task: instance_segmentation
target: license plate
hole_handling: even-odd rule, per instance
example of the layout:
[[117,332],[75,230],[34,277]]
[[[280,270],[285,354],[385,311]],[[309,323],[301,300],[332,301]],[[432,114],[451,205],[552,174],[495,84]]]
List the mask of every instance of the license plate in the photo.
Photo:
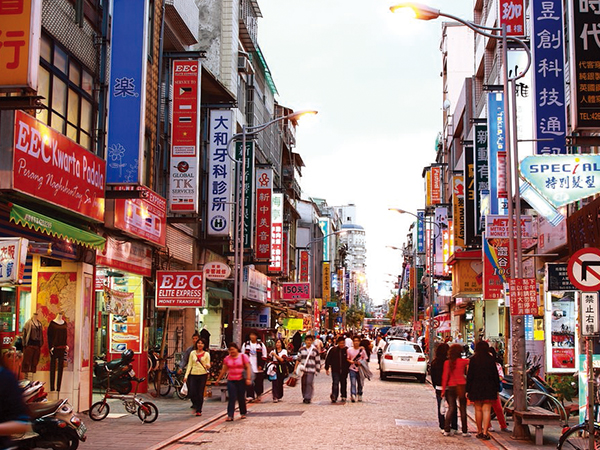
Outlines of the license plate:
[[129,375],[132,377],[135,377],[135,372],[133,369],[129,371]]
[[410,361],[411,359],[411,357],[407,356],[401,356],[400,359],[402,361]]
[[86,426],[82,423],[79,427],[77,427],[76,431],[79,438],[83,439],[87,430]]

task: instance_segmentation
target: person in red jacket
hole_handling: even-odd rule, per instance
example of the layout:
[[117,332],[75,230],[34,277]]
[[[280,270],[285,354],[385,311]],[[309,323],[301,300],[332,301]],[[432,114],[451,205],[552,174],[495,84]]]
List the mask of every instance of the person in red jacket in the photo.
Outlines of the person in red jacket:
[[450,346],[448,354],[448,360],[445,361],[442,377],[442,396],[445,397],[448,404],[448,408],[445,419],[444,436],[451,436],[450,429],[453,415],[456,414],[457,400],[461,418],[462,432],[463,437],[469,437],[467,420],[466,375],[469,361],[462,358],[463,347],[459,344],[454,344]]

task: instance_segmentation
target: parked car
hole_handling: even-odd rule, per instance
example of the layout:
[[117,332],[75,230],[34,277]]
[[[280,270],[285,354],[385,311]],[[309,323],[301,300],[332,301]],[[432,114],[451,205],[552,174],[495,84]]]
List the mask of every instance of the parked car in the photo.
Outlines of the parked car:
[[419,382],[423,383],[426,381],[427,365],[427,359],[420,345],[410,342],[398,339],[391,339],[384,349],[381,361],[380,376],[382,380],[386,380],[390,375],[404,375],[415,376]]

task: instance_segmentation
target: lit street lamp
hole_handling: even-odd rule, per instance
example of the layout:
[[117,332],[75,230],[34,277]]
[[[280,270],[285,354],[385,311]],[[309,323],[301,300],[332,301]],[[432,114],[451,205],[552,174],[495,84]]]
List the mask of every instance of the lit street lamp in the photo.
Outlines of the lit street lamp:
[[[444,13],[437,9],[416,3],[407,2],[390,7],[391,12],[402,10],[411,12],[415,18],[422,20],[430,20],[445,16],[466,26],[478,34],[502,42],[503,90],[505,112],[504,117],[506,128],[506,179],[508,199],[509,251],[511,264],[511,277],[523,278],[522,261],[522,246],[520,229],[521,217],[518,165],[517,133],[516,120],[516,81],[524,76],[530,67],[532,58],[530,49],[524,41],[508,34],[506,24],[499,27],[490,27],[479,25],[450,14]],[[525,339],[524,316],[512,316],[513,366],[515,411],[527,411],[525,368]],[[523,71],[509,78],[508,63],[508,41],[513,42],[525,50],[527,57],[527,63]],[[515,420],[513,439],[525,439],[529,437],[528,428],[522,425],[519,420]],[[513,207],[513,194],[512,190],[513,178],[515,185],[514,199],[516,207],[516,212]],[[508,115],[509,93],[509,86],[512,118]],[[513,239],[516,239],[517,248],[515,253]]]
[[256,138],[258,133],[264,130],[274,124],[286,120],[290,120],[294,122],[304,115],[316,115],[317,111],[306,110],[292,113],[284,116],[278,117],[268,122],[254,126],[250,126],[242,125],[242,132],[237,134],[233,135],[230,142],[241,140],[242,144],[241,153],[241,159],[236,161],[241,168],[239,175],[239,194],[235,203],[236,208],[235,211],[236,221],[234,241],[234,264],[235,268],[234,283],[233,341],[239,344],[242,342],[242,297],[243,269],[244,264],[243,257],[244,240],[243,239],[243,230],[245,195],[245,166],[246,146],[247,138],[252,139]]

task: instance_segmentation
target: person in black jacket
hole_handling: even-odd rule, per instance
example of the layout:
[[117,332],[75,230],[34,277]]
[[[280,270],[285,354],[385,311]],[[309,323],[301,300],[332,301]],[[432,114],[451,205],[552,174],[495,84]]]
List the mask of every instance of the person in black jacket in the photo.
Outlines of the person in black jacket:
[[[440,343],[436,349],[435,356],[431,364],[430,372],[431,374],[431,381],[436,393],[437,406],[438,422],[442,433],[444,431],[445,421],[445,413],[442,414],[441,409],[444,399],[442,395],[442,378],[444,363],[447,359],[448,355],[449,347],[448,343]],[[458,427],[457,411],[455,408],[451,424],[451,428],[455,434],[457,433]]]
[[484,341],[479,341],[476,345],[474,354],[470,361],[467,374],[467,379],[466,390],[468,399],[474,403],[475,409],[475,419],[478,433],[476,437],[480,439],[489,440],[490,438],[487,431],[490,426],[491,416],[491,408],[498,395],[500,381],[495,361],[489,352],[489,344]]
[[331,368],[332,382],[332,391],[330,398],[332,403],[336,402],[341,388],[341,401],[346,403],[347,393],[347,382],[350,364],[349,365],[347,354],[347,349],[345,345],[345,338],[341,336],[337,338],[337,346],[332,347],[327,354],[325,364],[326,374],[329,375],[329,371]]

